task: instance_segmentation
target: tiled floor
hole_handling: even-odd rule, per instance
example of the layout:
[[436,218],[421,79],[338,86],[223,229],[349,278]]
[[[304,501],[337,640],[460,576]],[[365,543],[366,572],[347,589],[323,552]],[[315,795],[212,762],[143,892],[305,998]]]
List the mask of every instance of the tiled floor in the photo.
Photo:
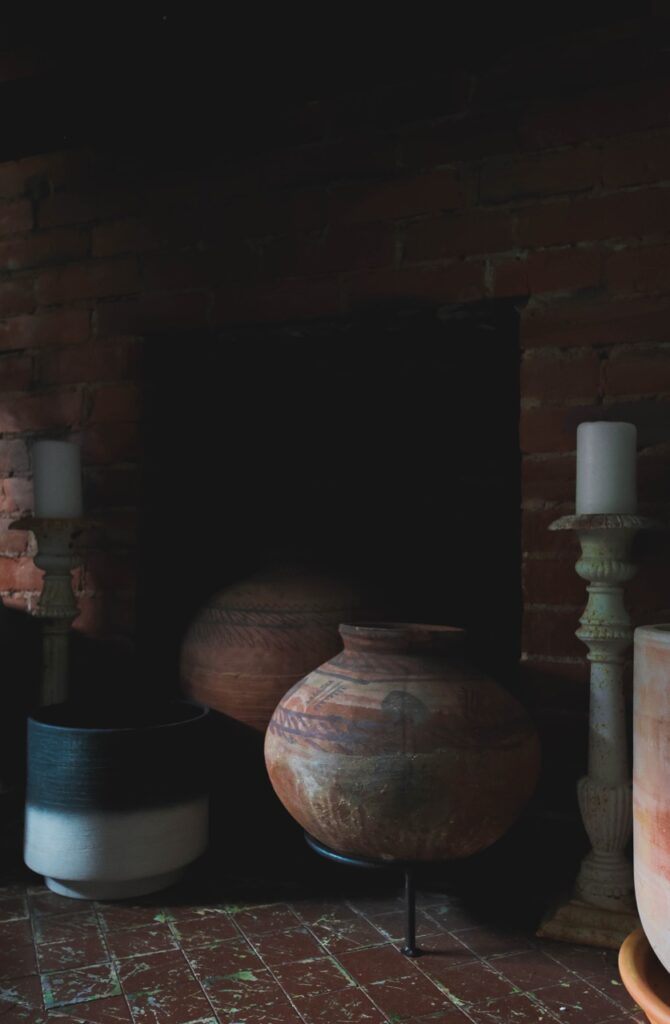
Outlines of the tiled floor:
[[644,1019],[621,986],[614,953],[537,941],[530,930],[519,932],[483,924],[452,897],[428,892],[420,893],[417,926],[424,955],[415,960],[405,958],[396,948],[403,929],[402,901],[393,891],[346,897],[238,902],[189,900],[187,889],[178,888],[140,900],[121,903],[87,903],[56,896],[45,889],[33,875],[0,887],[0,1024],[94,1022],[98,1024],[335,1024],[429,1024],[529,1024],[562,1021],[572,1024],[622,1024]]

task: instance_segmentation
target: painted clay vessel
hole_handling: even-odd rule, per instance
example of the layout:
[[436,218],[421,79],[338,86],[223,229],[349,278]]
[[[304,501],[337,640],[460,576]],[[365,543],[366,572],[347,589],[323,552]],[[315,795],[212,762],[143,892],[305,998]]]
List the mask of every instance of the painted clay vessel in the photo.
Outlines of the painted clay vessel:
[[[651,1024],[670,1024],[670,976],[654,953],[642,929],[638,928],[629,935],[620,948],[618,960],[619,971],[627,991],[644,1012]],[[631,1021],[638,1019],[631,1016]]]
[[46,885],[57,893],[77,898],[106,899],[133,897],[166,887],[179,877],[184,867],[205,851],[208,833],[208,801],[204,781],[206,774],[203,758],[206,709],[176,701],[159,708],[120,707],[104,711],[61,704],[44,708],[28,719],[28,768],[24,848],[25,863],[34,871],[45,876]]
[[434,860],[466,856],[489,846],[509,828],[534,790],[539,767],[539,746],[535,731],[523,707],[497,683],[468,665],[461,654],[463,631],[449,628],[400,624],[341,625],[344,650],[294,686],[279,702],[266,732],[265,757],[270,780],[282,804],[309,834],[338,852],[375,859]]
[[638,627],[634,635],[634,719],[633,818],[635,890],[640,919],[647,937],[656,955],[665,968],[670,971],[670,624]]
[[341,621],[358,617],[356,592],[350,584],[316,574],[302,568],[279,566],[261,572],[214,595],[198,614],[189,628],[182,646],[180,671],[182,690],[191,698],[263,733],[279,699],[293,684],[340,649],[338,626]]

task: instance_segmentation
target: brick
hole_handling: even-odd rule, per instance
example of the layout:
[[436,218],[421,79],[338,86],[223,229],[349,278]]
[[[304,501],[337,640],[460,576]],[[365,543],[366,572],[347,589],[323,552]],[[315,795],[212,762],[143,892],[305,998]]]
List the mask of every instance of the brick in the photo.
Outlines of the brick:
[[0,243],[0,270],[18,270],[37,267],[42,267],[55,263],[78,259],[87,255],[89,244],[89,233],[86,229],[68,228],[43,232],[26,237]]
[[14,521],[8,517],[4,517],[0,519],[0,555],[5,556],[16,556],[20,555],[33,557],[36,552],[36,546],[31,532],[26,530],[9,530],[10,523]]
[[297,278],[254,288],[225,288],[214,292],[211,319],[212,325],[240,322],[245,323],[298,320],[315,317],[336,315],[340,312],[340,289],[337,277],[329,277],[307,279]]
[[420,221],[408,227],[405,244],[405,259],[409,262],[418,262],[476,254],[487,254],[510,250],[514,244],[514,218],[509,212],[474,209],[438,218]]
[[32,378],[32,358],[25,354],[11,354],[0,355],[0,392],[26,390],[31,386]]
[[134,422],[122,422],[87,425],[82,437],[82,452],[84,464],[88,466],[112,465],[137,459],[140,449],[139,425]]
[[651,395],[670,392],[670,344],[650,348],[638,348],[614,349],[604,366],[605,384],[606,395]]
[[[208,325],[211,296],[207,291],[177,291],[171,292],[143,293],[139,297],[126,300],[99,303],[94,314],[95,329],[98,338],[129,334],[140,335],[148,333],[202,327]],[[231,289],[232,294],[237,294],[238,289]]]
[[440,168],[368,184],[338,187],[331,192],[327,217],[332,224],[352,224],[379,221],[391,221],[411,217],[425,213],[436,213],[461,207],[465,204],[464,186],[459,173],[454,168]]
[[640,238],[662,234],[670,228],[670,188],[659,187],[612,193],[603,196],[526,206],[518,211],[518,244],[524,248],[616,239]]
[[34,348],[55,344],[78,344],[87,341],[90,331],[90,313],[86,310],[59,310],[8,319],[0,323],[0,350]]
[[600,384],[600,361],[596,352],[562,354],[548,349],[524,354],[521,370],[521,396],[527,398],[539,398],[543,400],[560,401],[567,399],[582,399],[588,401],[596,401]]
[[28,200],[21,199],[0,203],[0,236],[7,236],[31,230],[33,223],[32,205]]
[[255,280],[259,277],[260,259],[255,247],[240,240],[237,244],[232,242],[225,247],[149,253],[142,258],[142,282],[148,291],[212,288],[220,286],[222,281]]
[[364,225],[330,229],[322,236],[289,236],[269,243],[263,247],[262,262],[264,275],[270,278],[317,276],[352,271],[392,266],[395,253],[395,238],[393,228],[386,225]]
[[494,112],[472,112],[468,117],[408,127],[399,131],[401,164],[405,168],[428,168],[450,164],[462,160],[470,160],[515,153],[520,146],[515,114],[498,110]]
[[106,344],[98,343],[63,349],[45,349],[40,353],[38,378],[42,385],[113,382],[128,378],[133,374],[135,367],[135,352],[138,346],[133,338],[118,338]]
[[0,431],[17,433],[22,431],[43,430],[52,428],[79,425],[82,406],[81,395],[76,392],[65,392],[57,394],[37,395],[26,395],[6,400],[0,408]]
[[139,214],[141,210],[142,200],[139,192],[125,191],[114,188],[101,188],[96,190],[61,192],[48,197],[40,202],[38,213],[38,226],[43,228],[90,223],[98,221],[125,218]]
[[628,82],[579,94],[554,104],[544,104],[527,114],[521,127],[521,138],[526,145],[539,149],[562,146],[670,125],[670,82],[666,79],[650,79],[636,82]]
[[602,269],[602,254],[596,249],[572,248],[552,250],[548,249],[530,254],[524,258],[494,260],[494,293],[496,297],[569,291],[596,287],[601,283]]
[[31,558],[13,557],[0,557],[0,591],[4,592],[23,591],[41,591],[43,575],[41,571],[37,569]]
[[343,279],[344,307],[350,311],[378,310],[380,302],[388,301],[400,308],[419,306],[426,303],[454,303],[474,301],[484,298],[486,291],[486,267],[483,261],[469,260],[445,264],[422,266],[405,266],[396,270],[392,269],[349,275]]
[[23,189],[23,176],[18,161],[13,161],[0,164],[0,199],[14,198],[20,196]]
[[140,285],[138,265],[135,256],[112,260],[90,262],[47,271],[39,275],[36,282],[36,294],[39,302],[45,305],[66,303],[70,301],[84,298],[117,296],[130,294],[138,291]]
[[579,619],[586,601],[570,609],[544,608],[537,609],[525,607],[523,616],[522,645],[524,653],[549,657],[560,657],[585,658],[586,646],[573,635],[579,624]]
[[137,557],[134,553],[110,552],[93,551],[87,556],[84,567],[84,589],[95,591],[100,590],[133,590],[137,580]]
[[670,180],[670,132],[654,133],[645,134],[637,133],[633,136],[613,139],[602,147],[603,184],[607,187],[618,187],[630,185],[651,183]]
[[23,280],[5,281],[0,284],[0,318],[8,317],[30,313],[34,310],[35,304],[33,280]]
[[523,453],[543,453],[566,452],[574,450],[575,446],[575,430],[571,426],[565,407],[532,407],[522,409],[520,417],[520,445]]
[[627,249],[612,253],[605,261],[604,274],[606,285],[615,292],[636,292],[642,294],[666,294],[670,288],[670,244]]
[[4,475],[15,474],[20,475],[29,471],[30,463],[27,446],[24,440],[10,440],[0,439],[0,474]]
[[542,346],[553,347],[580,347],[665,341],[670,337],[670,312],[667,301],[640,297],[614,297],[598,292],[594,294],[584,293],[550,301],[531,300],[521,312],[520,337],[522,348]]
[[159,247],[160,243],[160,232],[152,225],[146,221],[138,218],[127,218],[121,220],[95,225],[92,230],[92,255],[96,258],[103,258],[126,253],[138,253],[150,251]]
[[639,500],[641,504],[653,501],[670,503],[670,451],[655,452],[652,450],[640,453],[637,462],[637,476]]
[[140,410],[140,394],[138,384],[129,382],[109,385],[96,390],[93,399],[93,404],[89,419],[91,423],[98,423],[126,421],[135,421],[139,418]]
[[507,202],[514,199],[565,194],[592,189],[599,184],[601,156],[598,150],[592,146],[535,155],[530,154],[509,159],[488,161],[482,165],[480,181],[480,201],[490,203]]
[[[572,532],[549,530],[550,525],[561,516],[574,513],[574,493],[575,488],[574,473],[574,459],[567,460],[571,470],[571,485],[569,497],[573,500],[567,500],[561,505],[555,505],[550,508],[542,508],[524,509],[522,515],[522,549],[524,554],[532,556],[550,556],[567,560],[573,567],[578,557],[579,547],[576,536]],[[541,601],[538,597],[529,600]]]
[[523,564],[522,581],[524,599],[526,603],[553,605],[578,605],[581,601],[585,604],[587,599],[586,584],[576,573],[574,567],[576,557],[572,559],[526,559]]
[[606,401],[600,410],[601,416],[590,415],[583,418],[588,419],[599,418],[603,419],[635,423],[638,430],[638,449],[644,448],[666,443],[668,439],[668,425],[670,421],[670,400],[661,398],[657,399],[642,398],[636,401]]
[[33,506],[33,489],[31,481],[21,477],[13,476],[2,481],[2,490],[0,498],[0,511],[4,513],[26,513],[31,511]]
[[216,211],[214,220],[218,233],[216,240],[220,243],[221,231],[233,237],[245,238],[285,234],[314,230],[323,230],[330,218],[327,214],[327,193],[325,187],[292,189],[282,188],[256,190],[252,196],[239,196],[221,203],[221,198],[212,197],[202,214],[207,220],[212,221],[212,208]]
[[289,149],[282,149],[271,152],[264,162],[263,179],[272,185],[306,185],[380,175],[394,171],[396,159],[396,145],[393,136],[375,136]]
[[[527,456],[522,459],[522,491],[524,500],[541,500],[555,502],[571,502],[574,507],[576,467],[574,455],[553,455],[549,457],[541,456]],[[526,517],[531,512],[524,512],[524,522]]]

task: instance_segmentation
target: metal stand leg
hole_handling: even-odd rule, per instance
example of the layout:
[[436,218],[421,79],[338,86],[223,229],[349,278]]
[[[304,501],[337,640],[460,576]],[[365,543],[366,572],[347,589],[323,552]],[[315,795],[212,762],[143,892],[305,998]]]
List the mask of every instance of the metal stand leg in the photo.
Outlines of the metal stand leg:
[[414,958],[420,956],[421,952],[416,946],[416,929],[415,922],[416,894],[414,874],[411,868],[406,868],[405,874],[406,930],[405,945],[401,951],[405,956]]

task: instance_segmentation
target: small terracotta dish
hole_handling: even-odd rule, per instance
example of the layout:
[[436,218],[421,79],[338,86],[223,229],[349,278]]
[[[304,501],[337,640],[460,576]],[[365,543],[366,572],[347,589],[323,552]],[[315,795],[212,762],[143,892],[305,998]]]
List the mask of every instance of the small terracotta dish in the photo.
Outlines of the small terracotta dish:
[[641,928],[632,932],[626,939],[620,949],[618,963],[620,974],[627,991],[644,1012],[651,1024],[670,1024],[670,975],[660,963],[648,941],[644,932]]

